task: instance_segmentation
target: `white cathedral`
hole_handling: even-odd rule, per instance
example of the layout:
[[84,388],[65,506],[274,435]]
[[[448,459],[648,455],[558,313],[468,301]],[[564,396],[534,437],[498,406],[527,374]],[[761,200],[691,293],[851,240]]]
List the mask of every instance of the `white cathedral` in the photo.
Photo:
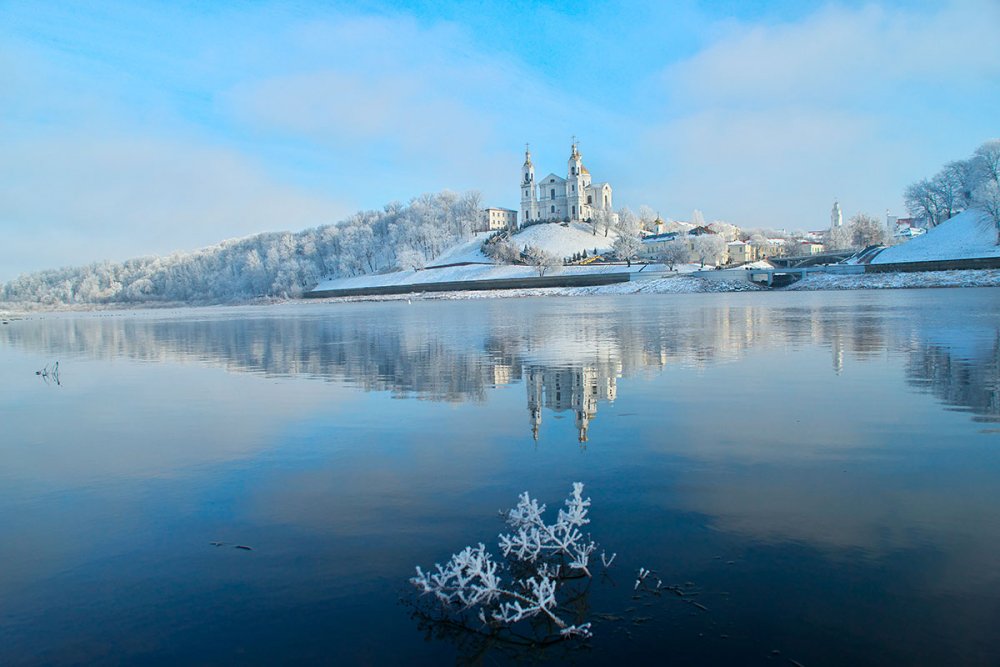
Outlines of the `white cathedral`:
[[590,172],[583,166],[577,143],[574,139],[571,148],[566,179],[552,172],[536,183],[530,151],[526,148],[521,181],[521,223],[543,221],[585,221],[590,219],[595,211],[602,209],[612,211],[612,187],[608,182],[592,183]]

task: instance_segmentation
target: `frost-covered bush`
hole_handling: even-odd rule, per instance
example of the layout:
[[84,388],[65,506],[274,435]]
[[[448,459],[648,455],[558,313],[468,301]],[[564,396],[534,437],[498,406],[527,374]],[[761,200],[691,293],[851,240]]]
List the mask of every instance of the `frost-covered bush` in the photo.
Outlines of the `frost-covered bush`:
[[[577,482],[553,524],[546,523],[544,516],[546,506],[522,492],[516,507],[506,513],[506,522],[512,532],[499,535],[498,545],[505,560],[498,560],[481,544],[464,548],[443,565],[435,564],[433,571],[423,571],[419,566],[410,582],[423,593],[433,595],[445,613],[453,617],[457,623],[471,624],[471,619],[478,620],[478,629],[490,633],[500,631],[523,621],[546,620],[539,632],[541,641],[574,636],[590,637],[590,622],[570,621],[559,599],[562,588],[570,581],[590,576],[590,558],[598,546],[580,530],[590,522],[587,516],[591,501],[583,496],[583,484]],[[611,561],[602,556],[602,562],[608,566]]]

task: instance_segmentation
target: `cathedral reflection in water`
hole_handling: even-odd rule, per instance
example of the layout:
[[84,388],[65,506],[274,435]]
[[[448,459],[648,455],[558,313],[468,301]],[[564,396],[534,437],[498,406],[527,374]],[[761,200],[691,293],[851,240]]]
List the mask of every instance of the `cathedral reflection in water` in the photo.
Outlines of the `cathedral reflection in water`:
[[587,442],[589,425],[596,415],[599,401],[614,401],[617,393],[617,379],[622,369],[621,362],[609,362],[604,364],[590,365],[577,368],[547,368],[539,366],[529,366],[525,374],[528,408],[533,438],[537,441],[542,418],[542,407],[556,413],[570,411],[574,413],[580,443]]

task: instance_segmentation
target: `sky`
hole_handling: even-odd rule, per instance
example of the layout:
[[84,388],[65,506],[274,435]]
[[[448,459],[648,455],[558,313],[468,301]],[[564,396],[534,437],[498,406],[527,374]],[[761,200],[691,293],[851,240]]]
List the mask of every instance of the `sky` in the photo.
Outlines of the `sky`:
[[902,189],[1000,133],[1000,0],[901,3],[704,1],[560,2],[426,0],[410,2],[16,2],[0,0],[0,282],[32,270],[191,250],[262,231],[301,230],[427,192],[479,190],[486,204],[517,209],[524,144],[530,142],[538,176],[564,173],[574,135],[594,180],[612,182],[616,207],[648,205],[665,217],[689,221],[693,210],[748,228],[823,229],[835,198],[850,215],[902,213]]

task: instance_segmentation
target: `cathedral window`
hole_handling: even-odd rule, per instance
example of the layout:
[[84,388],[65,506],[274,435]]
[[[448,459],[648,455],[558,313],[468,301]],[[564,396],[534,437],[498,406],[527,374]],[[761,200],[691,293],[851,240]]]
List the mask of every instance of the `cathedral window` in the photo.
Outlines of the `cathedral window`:
[[572,189],[575,193],[576,189],[575,183],[572,187]]
[[555,213],[555,209],[554,205],[552,206],[551,207],[551,213]]
[[588,195],[587,198],[587,204],[592,204],[592,195]]
[[551,199],[555,199],[555,189],[553,188],[551,189],[550,190],[550,197]]

